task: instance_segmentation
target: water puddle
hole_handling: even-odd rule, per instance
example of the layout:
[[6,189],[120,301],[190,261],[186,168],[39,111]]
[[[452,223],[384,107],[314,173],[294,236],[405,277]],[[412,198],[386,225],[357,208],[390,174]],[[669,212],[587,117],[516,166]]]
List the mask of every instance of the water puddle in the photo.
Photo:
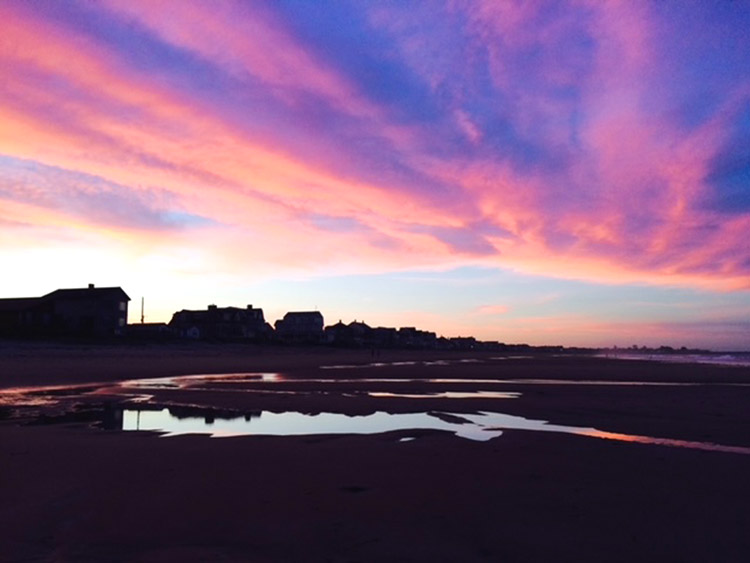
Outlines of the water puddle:
[[369,415],[355,416],[326,412],[313,415],[297,412],[276,413],[267,411],[253,415],[228,418],[188,416],[184,417],[175,416],[167,408],[160,410],[123,410],[122,429],[128,431],[144,430],[162,432],[166,437],[188,434],[208,434],[213,437],[225,437],[249,435],[293,436],[335,434],[376,434],[399,430],[418,430],[429,429],[450,431],[460,437],[472,440],[485,441],[500,435],[500,430],[487,428],[481,421],[460,423],[444,420],[436,413],[392,414],[380,411]]
[[398,398],[421,399],[443,398],[452,399],[472,399],[476,398],[489,399],[514,399],[521,396],[520,392],[473,391],[466,392],[451,391],[443,392],[415,393],[383,392],[368,392],[367,396],[378,398]]
[[463,364],[484,363],[485,360],[473,358],[465,358],[461,359],[439,360],[413,361],[374,362],[361,364],[340,364],[320,366],[320,369],[330,370],[345,369],[359,369],[376,368],[393,367],[416,366],[447,366],[453,364]]
[[178,376],[158,378],[128,380],[119,384],[123,387],[141,389],[182,389],[200,384],[225,383],[234,383],[239,384],[243,383],[276,382],[283,380],[281,374],[277,373],[251,373],[243,372],[241,373],[209,374],[199,374],[184,376]]
[[[609,432],[592,428],[558,425],[508,414],[482,411],[477,413],[426,412],[402,414],[393,414],[379,411],[368,415],[353,416],[337,413],[326,412],[313,415],[299,412],[276,413],[267,411],[234,417],[219,417],[211,414],[202,416],[178,416],[166,408],[159,410],[123,410],[122,415],[122,431],[152,431],[164,433],[165,437],[190,434],[207,434],[213,437],[251,436],[286,436],[344,434],[376,434],[393,431],[428,430],[448,431],[461,438],[477,441],[486,441],[501,435],[504,430],[519,430],[564,433],[592,438],[709,451],[750,455],[750,447],[721,445],[708,442],[680,440]],[[405,437],[398,441],[408,441],[414,437]]]

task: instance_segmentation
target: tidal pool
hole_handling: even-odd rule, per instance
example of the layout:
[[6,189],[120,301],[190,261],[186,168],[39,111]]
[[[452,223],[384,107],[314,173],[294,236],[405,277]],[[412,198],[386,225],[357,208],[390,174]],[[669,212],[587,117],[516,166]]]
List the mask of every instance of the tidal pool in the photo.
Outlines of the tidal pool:
[[450,431],[460,437],[473,440],[485,441],[502,434],[500,430],[488,428],[482,421],[472,422],[459,415],[446,415],[439,413],[421,413],[393,414],[379,411],[368,415],[355,416],[326,412],[312,415],[298,412],[273,413],[268,411],[232,418],[219,418],[210,416],[180,417],[173,415],[168,408],[158,410],[123,410],[122,429],[127,431],[144,430],[163,432],[166,437],[184,434],[209,434],[213,437],[223,437],[247,435],[268,435],[281,436],[331,434],[375,434],[399,430],[413,430],[430,429]]
[[427,399],[436,398],[459,399],[471,399],[475,398],[494,399],[513,399],[521,396],[521,392],[507,392],[485,391],[470,391],[466,392],[454,391],[415,393],[385,392],[367,392],[367,396],[378,398],[406,398]]
[[165,437],[189,434],[208,434],[213,437],[223,437],[257,435],[288,436],[338,434],[376,434],[385,432],[432,429],[451,432],[461,438],[477,441],[486,441],[501,435],[503,430],[520,430],[565,433],[591,438],[729,453],[750,454],[750,448],[717,444],[707,442],[680,440],[609,432],[591,428],[551,424],[545,421],[494,412],[461,413],[429,412],[393,414],[379,411],[368,415],[350,416],[343,414],[326,412],[312,415],[298,412],[277,413],[266,411],[229,418],[210,416],[176,416],[167,408],[159,410],[123,410],[122,429],[126,431],[154,431],[164,433]]

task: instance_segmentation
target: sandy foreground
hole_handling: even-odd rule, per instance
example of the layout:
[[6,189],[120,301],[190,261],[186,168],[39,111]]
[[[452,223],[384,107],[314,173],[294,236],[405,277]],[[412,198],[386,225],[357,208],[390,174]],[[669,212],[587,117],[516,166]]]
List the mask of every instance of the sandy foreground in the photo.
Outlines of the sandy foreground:
[[[252,382],[238,387],[219,382],[205,387],[150,390],[152,406],[197,405],[220,412],[333,412],[362,416],[376,411],[467,413],[490,411],[615,433],[750,448],[750,369],[574,357],[502,358],[495,354],[392,352],[355,351],[209,345],[97,346],[0,343],[0,397],[5,396],[0,429],[0,561],[102,562],[432,561],[750,561],[750,454],[603,439],[553,432],[508,430],[488,441],[470,441],[443,430],[400,430],[372,435],[346,434],[209,438],[204,435],[161,437],[154,433],[99,429],[87,415],[129,400],[116,385],[121,380],[197,374],[259,372],[284,374],[285,381]],[[410,393],[497,390],[520,393],[516,399],[372,397],[366,391]],[[32,397],[54,400],[26,407],[12,402],[23,386],[55,386],[85,384],[80,394],[46,390]],[[592,385],[627,381],[673,385]]]

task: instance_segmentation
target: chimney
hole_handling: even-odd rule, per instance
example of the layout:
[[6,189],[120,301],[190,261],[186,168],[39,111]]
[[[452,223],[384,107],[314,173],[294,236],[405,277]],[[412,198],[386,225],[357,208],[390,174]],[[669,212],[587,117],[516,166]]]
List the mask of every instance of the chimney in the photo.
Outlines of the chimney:
[[94,289],[95,287],[96,286],[92,283],[89,283],[88,285],[88,289]]
[[247,306],[247,310],[253,310],[253,305],[249,304]]
[[216,310],[217,308],[218,307],[214,304],[210,305],[208,305],[208,310]]

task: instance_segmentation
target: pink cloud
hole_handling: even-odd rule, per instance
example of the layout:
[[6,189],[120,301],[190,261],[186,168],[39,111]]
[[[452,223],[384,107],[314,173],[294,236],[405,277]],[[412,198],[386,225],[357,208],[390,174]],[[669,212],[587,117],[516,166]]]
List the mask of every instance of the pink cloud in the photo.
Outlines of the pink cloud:
[[484,305],[477,308],[476,312],[480,315],[484,315],[495,316],[504,315],[510,311],[509,307],[504,305]]

